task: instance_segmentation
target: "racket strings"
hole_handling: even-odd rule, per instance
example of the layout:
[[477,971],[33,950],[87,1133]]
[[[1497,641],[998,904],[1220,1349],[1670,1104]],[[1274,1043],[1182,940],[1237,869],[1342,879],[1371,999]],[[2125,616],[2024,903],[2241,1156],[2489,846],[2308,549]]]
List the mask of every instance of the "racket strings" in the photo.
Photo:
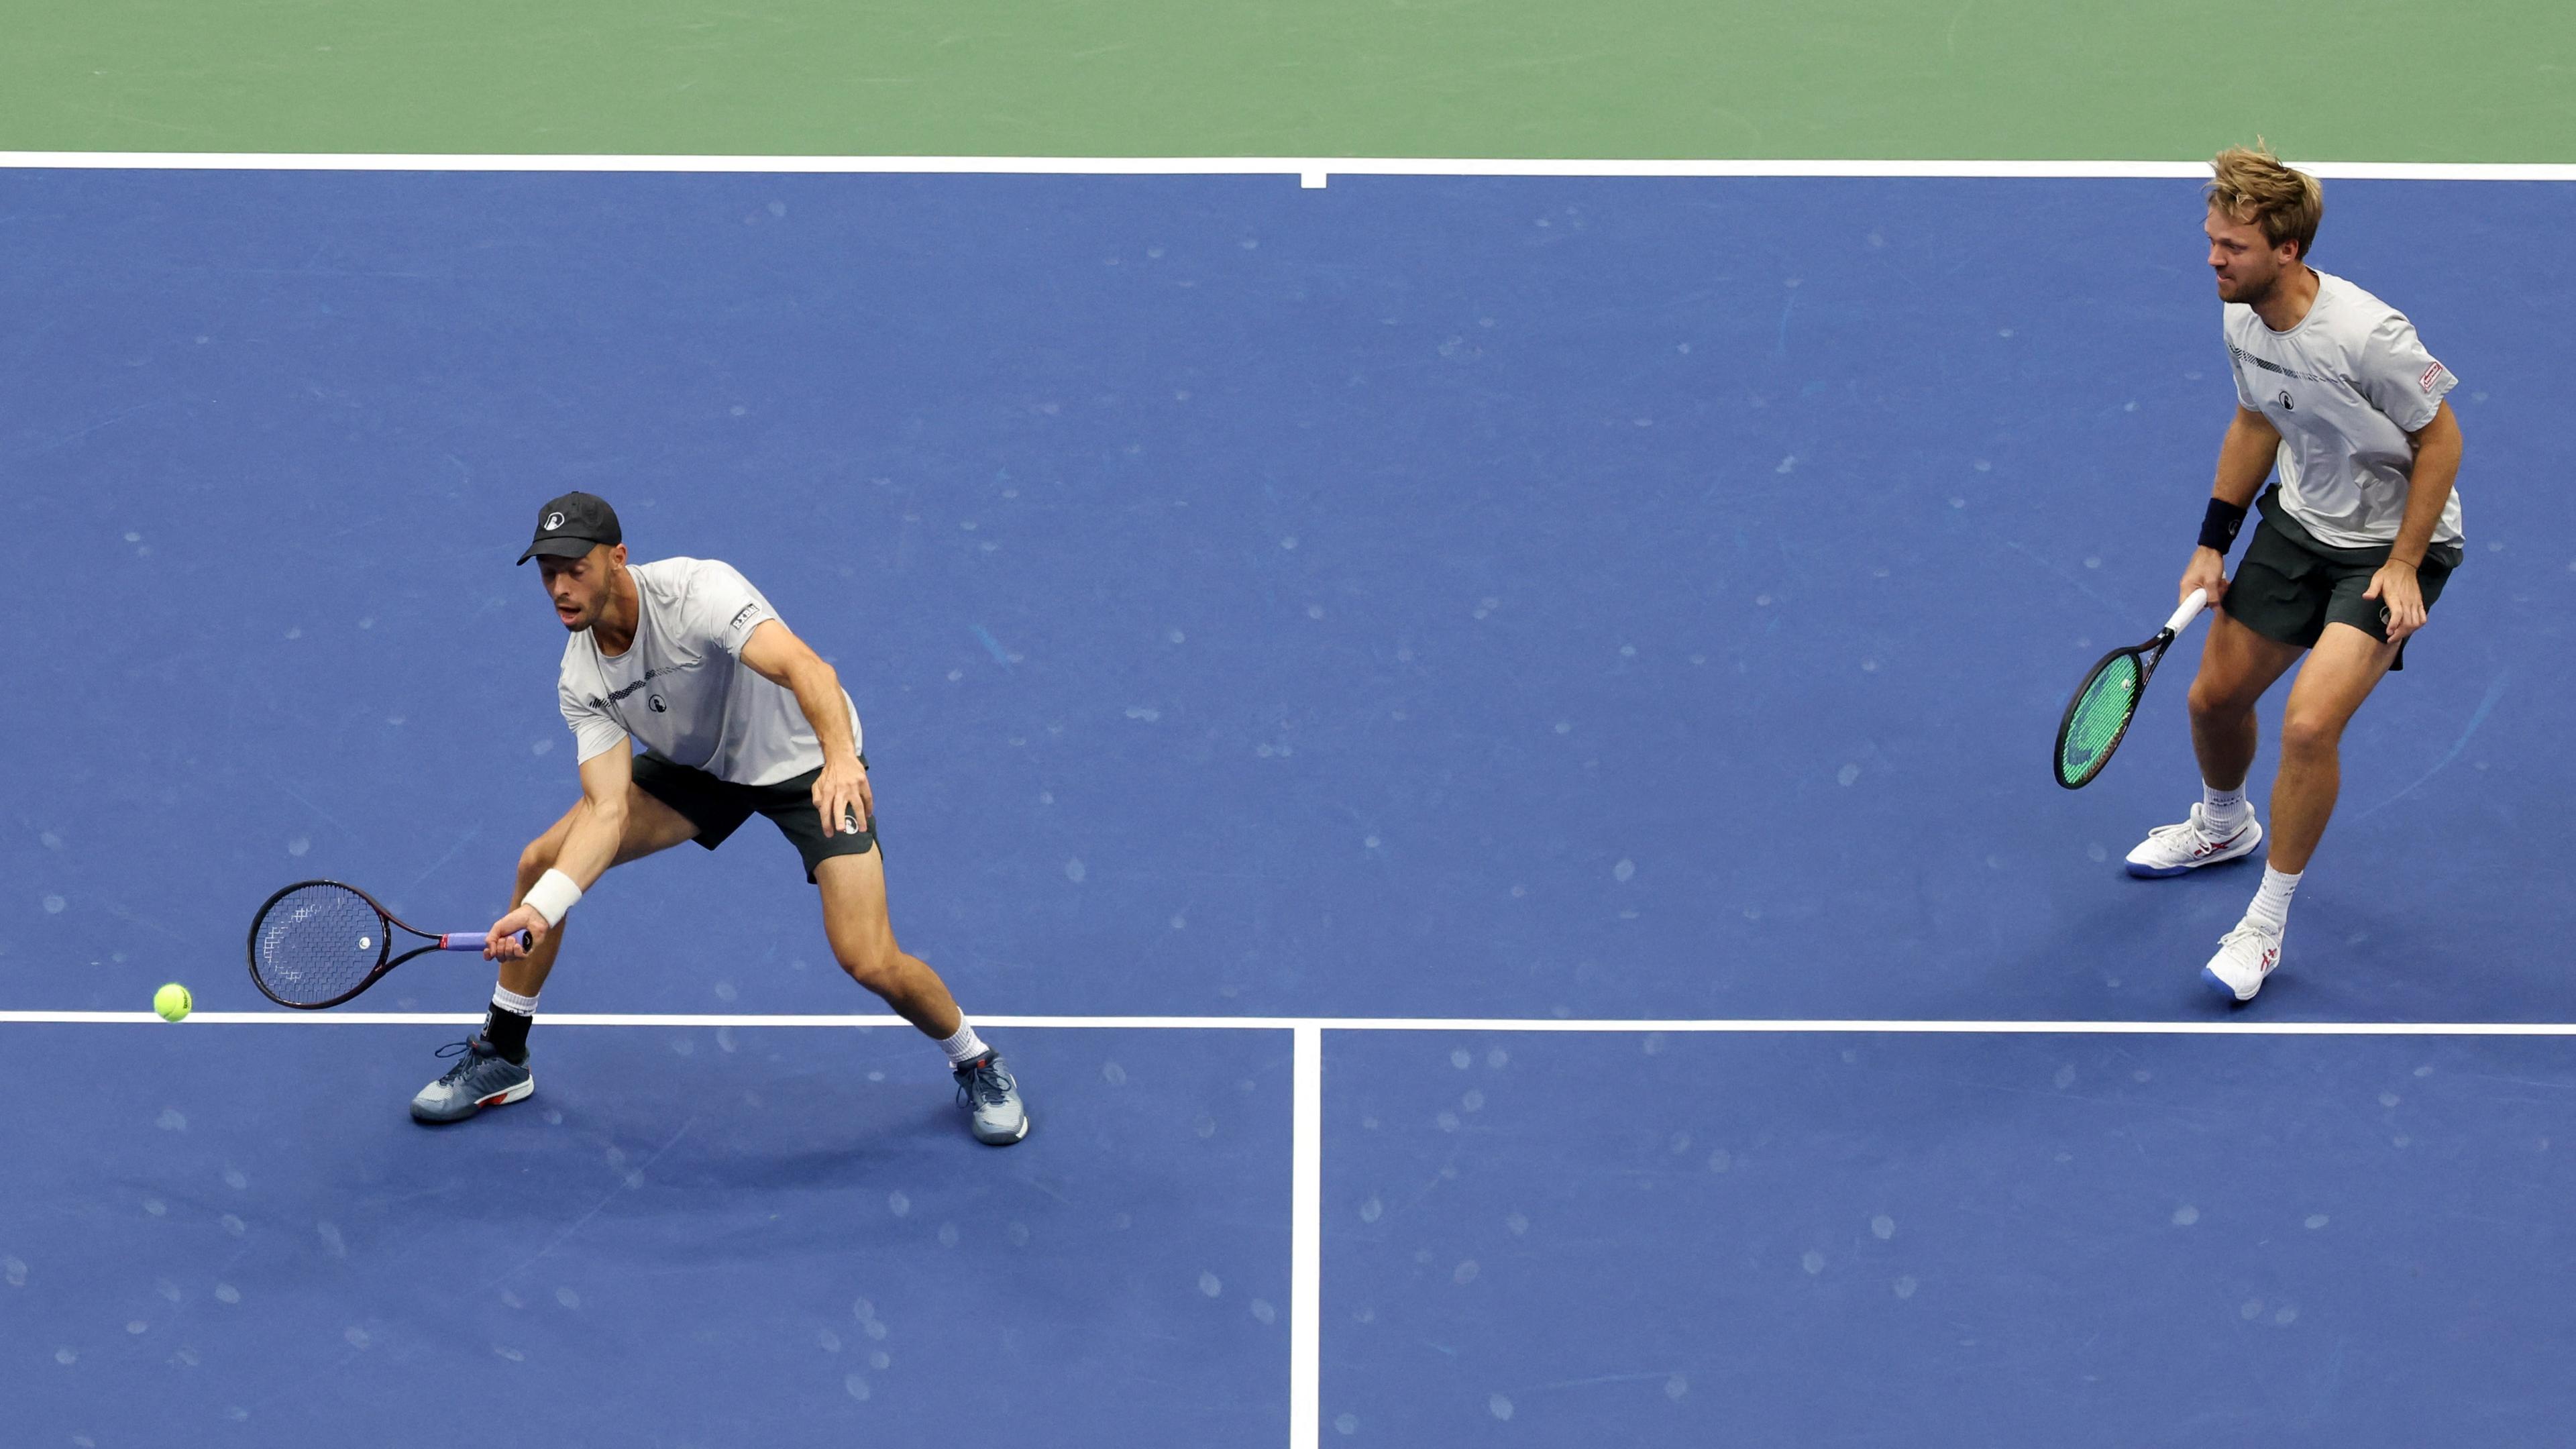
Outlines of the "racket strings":
[[261,978],[278,997],[289,1002],[322,1003],[352,992],[362,985],[384,957],[386,924],[363,896],[346,887],[318,884],[297,889],[271,904],[256,930],[254,962]]
[[2120,738],[2136,706],[2144,677],[2136,656],[2123,654],[2114,657],[2088,682],[2067,720],[2059,763],[2063,779],[2084,778]]

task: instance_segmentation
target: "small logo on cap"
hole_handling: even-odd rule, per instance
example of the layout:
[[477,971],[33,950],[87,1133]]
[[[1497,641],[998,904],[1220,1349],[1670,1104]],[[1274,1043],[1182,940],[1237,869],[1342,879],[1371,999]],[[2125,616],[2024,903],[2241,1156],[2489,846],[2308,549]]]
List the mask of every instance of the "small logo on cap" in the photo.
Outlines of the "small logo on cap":
[[566,515],[560,511],[554,511],[547,514],[542,525],[544,530],[549,531],[561,528],[566,520]]

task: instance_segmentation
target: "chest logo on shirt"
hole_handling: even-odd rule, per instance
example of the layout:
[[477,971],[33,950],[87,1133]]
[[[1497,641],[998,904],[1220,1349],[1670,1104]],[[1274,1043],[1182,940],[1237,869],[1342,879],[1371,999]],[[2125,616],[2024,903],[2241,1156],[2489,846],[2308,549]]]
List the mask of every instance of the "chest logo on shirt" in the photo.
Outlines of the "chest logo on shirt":
[[659,713],[666,712],[668,707],[666,701],[657,692],[648,696],[648,706],[652,712]]
[[2295,403],[2291,394],[2284,390],[2278,394],[2278,403],[2286,411],[2295,411]]
[[[671,675],[683,671],[700,667],[703,661],[691,660],[645,670],[643,676],[611,692],[606,701],[615,704],[643,687],[652,679]],[[656,693],[648,698],[648,705],[657,712],[667,711],[667,706]]]
[[2313,382],[2332,383],[2338,379],[2305,372],[2257,355],[2231,343],[2229,352],[2237,362],[2283,377]]

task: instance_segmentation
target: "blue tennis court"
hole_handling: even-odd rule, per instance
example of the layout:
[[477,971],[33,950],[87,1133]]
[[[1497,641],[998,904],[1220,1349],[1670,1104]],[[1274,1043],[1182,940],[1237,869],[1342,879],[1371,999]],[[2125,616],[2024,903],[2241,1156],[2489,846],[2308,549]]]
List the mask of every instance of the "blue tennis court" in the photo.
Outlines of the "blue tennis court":
[[[2346,736],[2342,805],[2300,896],[2280,977],[2232,1014],[2195,977],[2254,887],[2250,870],[2136,882],[2119,856],[2191,799],[2186,638],[2109,773],[2069,795],[2041,756],[2083,666],[2164,617],[2233,398],[2189,180],[1128,176],[63,171],[0,172],[0,504],[11,623],[33,646],[0,710],[20,749],[0,844],[0,1079],[21,1109],[0,1118],[0,1371],[31,1444],[447,1442],[480,1404],[550,1441],[694,1446],[967,1433],[1038,1444],[1935,1443],[2415,1444],[2548,1442],[2576,1401],[2553,1372],[2576,1330],[2545,1269],[2567,1251],[2561,1118],[2576,1094],[2563,971],[2564,671],[2576,555],[2550,438],[2576,313],[2566,185],[2334,180],[2317,262],[2403,307],[2458,376],[2469,556],[2425,631]],[[732,561],[839,670],[864,716],[897,927],[1019,1067],[1037,1130],[1003,1153],[966,1138],[935,1051],[904,1028],[777,1022],[879,1010],[835,969],[792,851],[761,829],[608,876],[547,989],[533,1101],[436,1133],[402,1111],[489,992],[487,964],[426,957],[339,1014],[263,1017],[237,943],[264,895],[311,875],[355,881],[434,929],[486,924],[517,852],[577,791],[552,687],[562,634],[516,556],[536,502],[574,487],[615,501],[636,554]],[[201,1019],[168,1027],[141,1013],[161,981],[191,985]]]

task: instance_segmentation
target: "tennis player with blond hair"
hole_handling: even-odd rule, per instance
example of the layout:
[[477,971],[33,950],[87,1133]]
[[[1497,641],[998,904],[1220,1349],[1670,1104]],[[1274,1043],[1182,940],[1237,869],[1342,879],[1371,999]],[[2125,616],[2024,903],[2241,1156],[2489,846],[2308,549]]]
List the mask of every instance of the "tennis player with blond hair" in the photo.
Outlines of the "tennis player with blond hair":
[[[2409,318],[2359,286],[2308,265],[2323,208],[2320,184],[2259,146],[2224,150],[2213,160],[2205,227],[2239,405],[2223,440],[2200,540],[2179,581],[2179,597],[2201,588],[2219,605],[2189,697],[2191,731],[2204,791],[2183,822],[2155,829],[2126,859],[2132,875],[2163,878],[2250,855],[2266,837],[2245,791],[2258,743],[2255,703],[2306,654],[2284,709],[2267,862],[2259,892],[2204,969],[2204,978],[2236,1002],[2250,1001],[2281,961],[2290,903],[2326,827],[2338,794],[2340,737],[2359,707],[2402,656],[2464,554],[2461,506],[2454,487],[2464,442],[2446,396],[2457,379],[2426,350]],[[2259,490],[2262,518],[2232,581],[2225,556]]]

